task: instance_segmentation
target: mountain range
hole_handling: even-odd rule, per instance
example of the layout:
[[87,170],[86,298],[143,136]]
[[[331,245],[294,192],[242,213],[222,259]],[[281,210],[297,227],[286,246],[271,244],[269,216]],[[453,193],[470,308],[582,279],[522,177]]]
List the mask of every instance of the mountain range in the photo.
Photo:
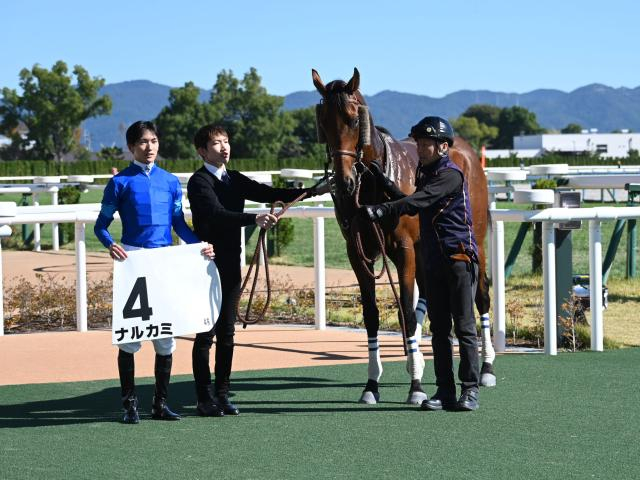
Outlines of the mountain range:
[[[599,132],[610,132],[617,129],[640,131],[640,88],[614,88],[599,84],[591,84],[569,92],[550,89],[541,89],[522,94],[497,92],[485,90],[461,90],[439,98],[387,90],[365,97],[376,124],[384,126],[397,137],[405,137],[411,126],[424,116],[431,114],[451,119],[460,115],[472,104],[491,104],[502,108],[517,105],[528,109],[536,114],[539,123],[543,128],[558,130],[570,123],[576,123],[585,128],[597,128]],[[124,146],[124,131],[128,125],[139,119],[154,119],[167,103],[171,87],[144,80],[135,80],[105,85],[101,90],[101,94],[108,94],[112,99],[113,107],[111,115],[90,119],[84,122],[85,141],[93,151],[105,146]],[[284,96],[284,110],[291,110],[312,106],[320,100],[317,91],[300,91]],[[201,101],[207,101],[211,91],[202,90]]]

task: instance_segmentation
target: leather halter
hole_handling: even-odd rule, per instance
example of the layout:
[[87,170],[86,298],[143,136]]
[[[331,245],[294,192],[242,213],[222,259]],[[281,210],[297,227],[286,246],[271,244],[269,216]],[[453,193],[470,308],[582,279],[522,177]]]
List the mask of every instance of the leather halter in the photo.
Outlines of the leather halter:
[[346,150],[339,150],[333,151],[329,150],[331,158],[335,157],[336,156],[348,156],[353,158],[357,160],[362,157],[362,151],[360,148],[358,152],[357,152]]

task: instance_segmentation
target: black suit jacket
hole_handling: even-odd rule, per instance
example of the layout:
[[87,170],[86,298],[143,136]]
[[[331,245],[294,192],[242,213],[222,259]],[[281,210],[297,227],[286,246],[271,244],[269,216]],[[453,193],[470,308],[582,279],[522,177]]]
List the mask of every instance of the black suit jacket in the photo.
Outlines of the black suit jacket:
[[229,185],[219,180],[203,166],[193,174],[188,183],[187,192],[191,210],[194,230],[200,240],[208,242],[213,245],[216,255],[222,257],[237,258],[241,250],[240,240],[241,236],[241,227],[255,224],[256,214],[244,213],[245,200],[250,200],[262,203],[272,203],[277,201],[290,202],[307,190],[303,189],[291,189],[273,188],[255,181],[235,170],[226,170],[231,180]]

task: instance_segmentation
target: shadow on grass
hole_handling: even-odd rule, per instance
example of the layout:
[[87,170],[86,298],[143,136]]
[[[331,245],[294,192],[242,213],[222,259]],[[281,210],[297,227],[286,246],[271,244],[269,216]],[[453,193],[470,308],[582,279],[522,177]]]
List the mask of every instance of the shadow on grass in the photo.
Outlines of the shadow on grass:
[[[356,383],[346,383],[324,378],[273,376],[260,378],[240,377],[232,379],[235,401],[243,413],[258,414],[321,413],[374,411],[384,413],[401,408],[412,409],[417,408],[400,402],[384,402],[377,405],[359,405],[357,401],[364,384]],[[81,395],[46,400],[47,395],[55,397],[66,384],[47,384],[43,385],[0,387],[0,428],[20,428],[85,424],[121,421],[122,413],[120,409],[120,388],[112,386]],[[197,416],[195,405],[195,390],[193,381],[178,381],[171,383],[169,405],[184,416]],[[149,420],[154,387],[150,379],[145,379],[136,388],[139,401],[139,410],[142,421]],[[32,397],[45,397],[39,400],[10,404],[5,402],[11,397],[10,390],[28,388]],[[323,390],[320,396],[309,393],[300,393],[300,400],[278,399],[283,391]],[[385,389],[403,386],[399,383],[385,383],[380,386],[384,398]],[[335,395],[328,393],[327,389],[335,390]],[[326,399],[332,396],[336,399]],[[88,385],[87,390],[93,388]]]

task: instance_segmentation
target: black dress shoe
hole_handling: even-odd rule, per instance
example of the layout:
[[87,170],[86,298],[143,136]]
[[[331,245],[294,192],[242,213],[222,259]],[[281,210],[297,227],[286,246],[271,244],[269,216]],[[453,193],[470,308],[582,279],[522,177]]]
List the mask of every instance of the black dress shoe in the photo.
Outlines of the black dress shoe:
[[463,391],[457,403],[457,409],[461,411],[472,411],[477,410],[479,406],[478,397],[478,389],[471,388]]
[[152,419],[157,420],[164,420],[173,421],[180,420],[181,416],[173,411],[168,407],[164,401],[154,402],[151,412],[152,414]]
[[220,417],[224,416],[224,412],[218,407],[218,405],[211,400],[206,401],[197,403],[197,412],[200,416],[207,417]]
[[239,415],[240,413],[238,408],[228,400],[230,399],[226,396],[221,396],[216,398],[215,396],[214,401],[217,405],[219,409],[223,411],[225,415]]
[[124,408],[125,412],[123,418],[123,423],[128,424],[139,424],[139,415],[137,409],[137,399],[132,398],[127,400],[124,404]]
[[438,389],[434,395],[430,399],[424,400],[421,404],[421,409],[431,411],[450,410],[455,408],[456,404],[456,400],[455,391],[447,391]]

